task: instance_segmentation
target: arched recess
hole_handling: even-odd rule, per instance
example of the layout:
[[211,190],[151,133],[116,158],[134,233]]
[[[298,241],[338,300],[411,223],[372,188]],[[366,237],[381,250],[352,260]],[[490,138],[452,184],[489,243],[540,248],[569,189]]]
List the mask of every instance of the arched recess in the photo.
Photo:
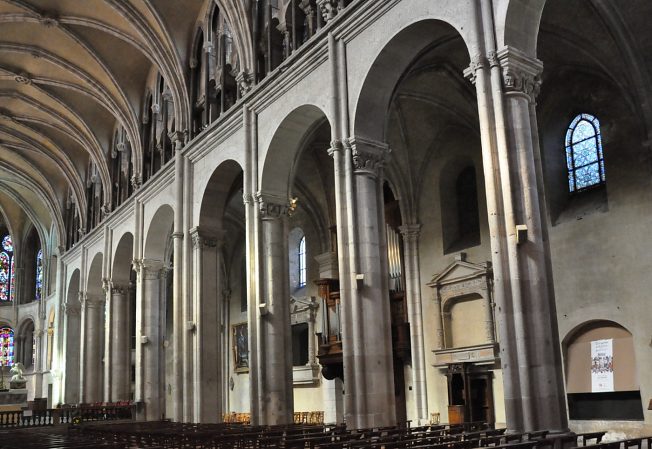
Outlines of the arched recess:
[[136,337],[136,320],[135,273],[132,269],[132,262],[134,247],[134,235],[128,232],[121,236],[115,249],[111,269],[111,296],[106,308],[107,327],[109,328],[110,342],[105,345],[109,353],[105,355],[105,363],[108,358],[109,366],[105,365],[105,393],[108,385],[111,402],[130,400],[132,380],[131,368],[134,364],[131,355],[135,351]]
[[[145,241],[143,260],[139,261],[142,314],[136,324],[137,334],[147,336],[148,344],[136,346],[136,391],[142,398],[145,404],[145,416],[147,420],[157,420],[173,416],[173,392],[165,387],[173,372],[172,356],[175,344],[168,344],[164,346],[164,342],[174,342],[173,323],[173,306],[172,283],[175,268],[172,264],[174,260],[171,238],[174,221],[174,210],[170,205],[164,204],[157,209],[148,225]],[[142,368],[137,365],[142,362]]]
[[[366,75],[355,109],[353,117],[353,135],[358,139],[367,139],[377,142],[386,142],[387,127],[389,118],[387,113],[401,79],[407,75],[406,71],[416,59],[433,47],[440,46],[463,38],[453,26],[440,20],[430,19],[412,24],[398,32],[382,50],[377,57]],[[464,47],[466,51],[465,57],[468,62],[468,46],[465,41]]]
[[27,370],[33,370],[34,366],[35,349],[34,344],[35,343],[34,334],[35,327],[33,319],[31,317],[24,320],[20,323],[14,336],[15,363],[21,362]]
[[[32,225],[26,234],[22,244],[21,253],[24,280],[22,282],[22,286],[23,290],[21,296],[22,303],[28,303],[43,297],[43,288],[40,289],[40,294],[37,294],[37,289],[38,253],[45,249],[39,236],[37,228]],[[44,273],[43,265],[41,265],[41,272]],[[41,287],[42,283],[43,278],[41,274]],[[40,260],[44,261],[45,257]]]
[[75,269],[70,277],[67,287],[67,291],[64,308],[64,323],[63,355],[62,359],[63,371],[62,379],[63,383],[63,402],[67,404],[78,404],[80,401],[80,380],[81,327],[80,278],[80,269]]
[[144,258],[154,260],[161,262],[165,261],[168,247],[169,247],[169,238],[172,232],[174,220],[174,210],[170,205],[164,204],[155,213],[150,222],[146,235],[144,249]]
[[594,320],[583,323],[570,332],[563,341],[563,346],[566,377],[566,387],[570,419],[587,420],[644,420],[633,336],[626,328],[615,322],[607,320]]
[[[202,196],[199,220],[199,226],[191,231],[193,239],[193,284],[197,287],[193,292],[193,303],[199,305],[196,311],[198,342],[204,342],[198,355],[202,360],[199,376],[201,380],[196,398],[198,414],[195,419],[200,422],[214,422],[222,412],[248,410],[247,366],[234,367],[230,363],[232,359],[230,341],[232,337],[231,324],[246,321],[246,290],[240,287],[246,283],[246,270],[242,270],[245,253],[245,211],[243,201],[243,168],[232,159],[221,163],[212,174]],[[229,389],[228,375],[233,379],[233,387]],[[229,330],[219,333],[219,327]]]
[[292,197],[292,183],[300,153],[312,132],[328,120],[326,114],[315,105],[308,104],[299,107],[292,111],[281,123],[275,133],[265,157],[261,175],[261,192],[281,201],[285,201]]

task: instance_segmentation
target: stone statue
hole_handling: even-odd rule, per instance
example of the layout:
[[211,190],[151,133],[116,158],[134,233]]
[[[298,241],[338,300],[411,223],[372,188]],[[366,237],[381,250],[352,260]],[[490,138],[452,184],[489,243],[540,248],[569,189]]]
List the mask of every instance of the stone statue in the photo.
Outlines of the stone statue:
[[19,362],[14,364],[10,370],[10,374],[13,375],[10,381],[10,389],[24,389],[26,386],[26,380],[23,375],[25,369],[22,363]]

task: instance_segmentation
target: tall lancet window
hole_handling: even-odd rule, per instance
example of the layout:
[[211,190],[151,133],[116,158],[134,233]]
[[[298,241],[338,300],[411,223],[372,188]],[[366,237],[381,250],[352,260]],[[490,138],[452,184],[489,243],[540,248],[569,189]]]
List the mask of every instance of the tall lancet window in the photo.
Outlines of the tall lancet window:
[[6,235],[2,240],[0,247],[0,302],[13,301],[15,296],[14,291],[15,278],[13,244],[10,236]]
[[36,269],[35,284],[36,286],[35,299],[39,301],[42,297],[43,277],[43,252],[41,248],[37,253],[36,260]]
[[298,272],[299,276],[298,285],[299,288],[306,286],[306,245],[305,236],[303,236],[299,242],[298,251]]
[[605,173],[602,144],[599,120],[595,116],[588,114],[580,114],[573,119],[567,131],[565,144],[568,173],[569,191],[576,192],[605,183]]
[[12,366],[14,362],[14,332],[12,328],[6,327],[0,327],[0,366]]

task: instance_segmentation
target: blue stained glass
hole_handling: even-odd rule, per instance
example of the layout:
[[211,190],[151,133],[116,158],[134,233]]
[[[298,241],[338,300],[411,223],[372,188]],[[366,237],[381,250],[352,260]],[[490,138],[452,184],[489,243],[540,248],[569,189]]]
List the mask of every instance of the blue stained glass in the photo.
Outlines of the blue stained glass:
[[2,246],[5,251],[9,252],[13,252],[13,243],[11,237],[8,235],[4,237],[2,241]]
[[588,121],[582,120],[577,125],[574,130],[572,138],[572,142],[575,143],[579,142],[594,136],[595,134],[595,130],[592,125]]
[[13,278],[13,261],[11,256],[6,252],[0,252],[0,302],[5,301],[10,301],[13,297],[13,288],[12,284]]
[[605,182],[605,178],[602,143],[599,120],[590,114],[580,114],[573,119],[566,133],[566,160],[569,176],[569,192],[584,189]]
[[40,300],[42,296],[43,269],[43,251],[39,250],[37,254],[36,261],[36,286],[35,299]]

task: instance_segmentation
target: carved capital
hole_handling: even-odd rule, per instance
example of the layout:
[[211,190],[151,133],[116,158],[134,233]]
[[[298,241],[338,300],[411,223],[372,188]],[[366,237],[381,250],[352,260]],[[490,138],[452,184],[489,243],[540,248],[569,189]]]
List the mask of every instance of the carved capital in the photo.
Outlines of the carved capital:
[[245,193],[244,195],[243,193],[243,203],[247,205],[252,204],[253,204],[254,200],[253,195],[249,193]]
[[337,0],[317,0],[317,4],[319,7],[323,17],[326,22],[334,18],[338,11],[339,1]]
[[487,66],[487,61],[485,57],[481,54],[477,54],[471,59],[469,67],[465,69],[463,73],[465,77],[469,79],[475,85],[477,71],[485,69]]
[[131,183],[134,190],[139,190],[142,185],[142,175],[140,174],[134,174],[131,179]]
[[185,141],[186,135],[187,134],[183,131],[173,131],[173,132],[169,134],[169,137],[172,142],[174,146],[175,151],[180,151],[183,147]]
[[258,192],[256,195],[256,201],[258,202],[260,214],[263,220],[270,220],[277,219],[289,214],[291,206],[289,199],[276,195]]
[[223,244],[224,240],[224,231],[222,230],[214,231],[216,232],[211,234],[202,230],[198,227],[194,227],[189,231],[193,244],[193,248],[205,247],[212,248],[219,247]]
[[141,259],[139,262],[139,266],[140,270],[143,280],[154,280],[161,279],[165,274],[167,268],[163,262],[158,260],[150,259]]
[[111,293],[112,299],[117,296],[119,297],[122,296],[126,296],[128,293],[130,288],[129,284],[117,284],[112,282],[111,285]]
[[111,204],[109,203],[104,203],[101,207],[101,213],[103,217],[107,217],[111,212]]
[[403,237],[406,242],[417,242],[420,234],[421,224],[407,224],[399,227],[399,230]]
[[390,150],[387,144],[359,137],[355,137],[348,140],[351,147],[355,173],[374,177],[378,176],[390,154]]
[[101,294],[93,294],[85,293],[83,297],[82,305],[82,309],[94,309],[99,308],[103,306],[105,301],[105,296]]
[[80,307],[79,305],[71,304],[66,302],[61,305],[61,312],[66,315],[71,316],[79,316],[80,314]]
[[246,94],[253,86],[253,74],[249,70],[245,69],[238,73],[236,77],[236,81],[240,89],[241,94]]
[[342,141],[338,139],[339,140],[334,140],[330,142],[330,147],[328,151],[329,156],[333,157],[336,152],[337,152],[341,153],[344,148],[344,145]]
[[541,75],[543,68],[543,62],[529,56],[522,52],[511,47],[506,47],[497,52],[498,60],[502,69],[504,89],[507,94],[525,95],[533,102],[539,92],[541,83]]

